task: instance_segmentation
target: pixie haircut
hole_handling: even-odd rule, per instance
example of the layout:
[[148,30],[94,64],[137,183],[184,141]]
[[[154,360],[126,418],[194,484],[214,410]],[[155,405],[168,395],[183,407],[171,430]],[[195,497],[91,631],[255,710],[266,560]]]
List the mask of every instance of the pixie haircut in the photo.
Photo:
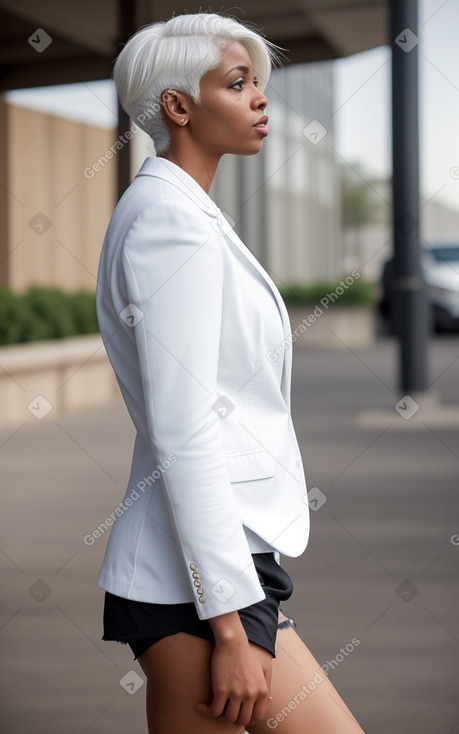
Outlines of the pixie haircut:
[[200,81],[205,74],[218,66],[221,60],[221,46],[225,40],[240,41],[249,54],[261,91],[265,90],[271,71],[271,65],[278,61],[277,47],[241,22],[230,17],[212,13],[178,15],[167,21],[156,22],[143,28],[130,38],[116,60],[113,75],[122,107],[131,118],[152,138],[157,155],[167,151],[170,144],[170,134],[162,113],[160,99],[162,92],[170,87],[190,96],[196,105],[200,103]]

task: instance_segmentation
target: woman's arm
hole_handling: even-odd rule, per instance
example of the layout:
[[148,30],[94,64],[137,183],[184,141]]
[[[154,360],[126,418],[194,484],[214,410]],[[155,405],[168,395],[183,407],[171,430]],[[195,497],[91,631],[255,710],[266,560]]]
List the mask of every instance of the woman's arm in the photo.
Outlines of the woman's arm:
[[158,537],[164,531],[175,541],[183,559],[183,572],[176,581],[181,587],[186,573],[199,618],[208,619],[241,609],[266,598],[255,569],[228,471],[222,439],[221,420],[214,407],[219,397],[218,372],[220,367],[221,335],[223,306],[224,266],[223,249],[226,244],[212,224],[213,218],[177,192],[176,198],[158,198],[140,212],[132,223],[123,243],[122,266],[127,302],[118,308],[134,304],[138,318],[133,328],[121,320],[120,325],[135,342],[139,364],[132,363],[128,368],[139,371],[142,390],[139,420],[145,422],[144,438],[151,447],[152,464],[162,463],[172,453],[177,459],[161,476],[160,485],[151,491],[162,492],[168,506],[173,534],[166,528],[157,527]]

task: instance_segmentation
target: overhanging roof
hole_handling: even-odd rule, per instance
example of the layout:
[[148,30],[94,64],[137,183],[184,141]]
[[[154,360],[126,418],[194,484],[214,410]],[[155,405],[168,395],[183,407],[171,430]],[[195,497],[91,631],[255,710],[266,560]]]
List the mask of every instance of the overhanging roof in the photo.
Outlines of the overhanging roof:
[[[96,0],[0,0],[0,90],[76,82],[107,78],[111,76],[113,62],[127,38],[139,27],[158,20],[166,20],[174,14],[199,12],[202,5],[194,0],[183,0],[183,5],[170,0]],[[339,58],[388,43],[389,0],[262,0],[262,2],[243,2],[237,7],[230,6],[232,15],[255,24],[268,39],[287,49],[286,56],[293,63]],[[39,28],[44,30],[52,40],[44,50],[40,51],[41,44]]]

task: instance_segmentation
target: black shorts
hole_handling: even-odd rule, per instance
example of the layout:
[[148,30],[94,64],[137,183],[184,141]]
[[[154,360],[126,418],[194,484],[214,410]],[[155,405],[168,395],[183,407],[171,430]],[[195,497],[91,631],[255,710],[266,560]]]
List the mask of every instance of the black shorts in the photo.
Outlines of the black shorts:
[[[102,640],[112,640],[129,644],[136,659],[150,646],[164,637],[181,632],[185,632],[215,642],[213,632],[209,622],[198,617],[194,602],[175,604],[160,604],[137,601],[117,596],[105,591],[103,622],[104,633]],[[287,600],[293,592],[293,585],[289,576],[276,561],[273,553],[257,553],[252,555],[260,582],[266,595],[265,599],[238,611],[240,618],[249,640],[265,648],[275,657],[275,646],[278,624],[278,612],[280,602]],[[288,623],[294,625],[293,619]]]

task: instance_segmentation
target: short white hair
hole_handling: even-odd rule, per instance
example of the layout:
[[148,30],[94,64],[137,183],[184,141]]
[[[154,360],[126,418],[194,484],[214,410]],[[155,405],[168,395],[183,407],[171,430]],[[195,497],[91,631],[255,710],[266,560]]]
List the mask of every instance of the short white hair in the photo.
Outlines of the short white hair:
[[218,66],[221,60],[222,39],[237,41],[243,44],[250,56],[260,90],[264,91],[270,75],[272,64],[278,61],[277,47],[246,25],[231,17],[214,13],[181,14],[166,21],[156,22],[141,29],[128,41],[116,60],[113,75],[122,107],[131,118],[152,138],[157,155],[167,151],[170,144],[169,131],[162,113],[160,99],[162,92],[170,88],[190,95],[195,105],[200,103],[200,81],[205,74]]

